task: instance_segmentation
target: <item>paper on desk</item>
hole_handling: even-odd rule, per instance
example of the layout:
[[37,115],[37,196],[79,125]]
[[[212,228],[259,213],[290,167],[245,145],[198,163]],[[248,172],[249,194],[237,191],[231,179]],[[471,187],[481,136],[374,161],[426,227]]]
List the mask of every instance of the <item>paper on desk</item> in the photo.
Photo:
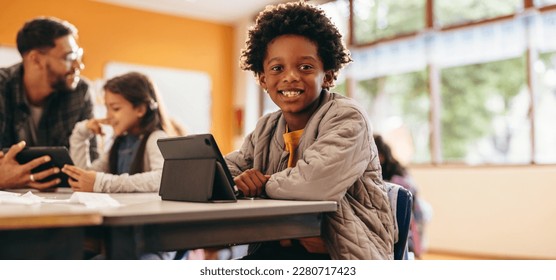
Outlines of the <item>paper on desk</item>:
[[70,203],[78,203],[85,204],[86,207],[91,208],[105,208],[118,207],[122,205],[116,200],[112,198],[109,194],[101,193],[77,192],[75,192],[69,199]]
[[119,202],[114,199],[107,194],[103,193],[96,193],[76,192],[68,199],[49,199],[38,196],[29,191],[23,195],[16,193],[0,191],[0,203],[21,204],[28,205],[44,203],[59,204],[83,204],[89,208],[108,208],[121,206]]
[[27,205],[37,204],[41,202],[41,198],[32,194],[31,192],[28,192],[22,195],[17,193],[8,192],[2,191],[0,191],[0,203],[18,204],[22,204]]

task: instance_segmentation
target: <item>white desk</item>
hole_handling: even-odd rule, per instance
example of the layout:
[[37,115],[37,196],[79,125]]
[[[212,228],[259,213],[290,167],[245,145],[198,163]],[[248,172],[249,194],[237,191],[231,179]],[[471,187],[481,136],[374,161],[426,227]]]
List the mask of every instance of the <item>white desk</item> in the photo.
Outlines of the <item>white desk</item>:
[[[245,243],[320,235],[321,216],[322,212],[332,212],[337,210],[337,203],[328,201],[290,201],[265,199],[261,200],[240,200],[236,203],[198,203],[162,201],[158,195],[153,193],[134,193],[130,194],[110,194],[124,206],[117,208],[98,210],[103,223],[86,229],[88,234],[104,240],[104,247],[108,258],[121,259],[135,259],[143,252],[166,251]],[[69,197],[71,193],[40,193],[39,196],[60,198]]]

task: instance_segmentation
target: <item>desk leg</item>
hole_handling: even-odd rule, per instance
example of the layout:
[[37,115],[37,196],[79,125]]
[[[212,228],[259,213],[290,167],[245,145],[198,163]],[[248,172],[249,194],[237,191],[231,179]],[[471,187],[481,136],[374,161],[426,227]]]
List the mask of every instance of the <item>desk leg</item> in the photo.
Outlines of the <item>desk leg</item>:
[[0,231],[0,259],[26,260],[24,259],[41,260],[83,259],[84,233],[84,228],[74,227],[72,228],[59,228],[39,229],[17,230],[4,230]]
[[106,242],[105,247],[107,259],[118,259],[122,260],[139,259],[140,255],[143,251],[143,244],[142,239],[143,232],[142,227],[136,226],[122,226],[120,227],[111,227],[105,229],[105,240]]

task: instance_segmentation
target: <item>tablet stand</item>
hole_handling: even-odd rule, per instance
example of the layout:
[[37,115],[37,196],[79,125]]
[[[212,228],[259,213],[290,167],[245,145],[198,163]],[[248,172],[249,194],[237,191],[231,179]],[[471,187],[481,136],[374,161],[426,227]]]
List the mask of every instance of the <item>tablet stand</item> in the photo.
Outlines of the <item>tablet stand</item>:
[[159,194],[163,200],[187,201],[198,202],[235,202],[236,200],[232,187],[226,178],[222,165],[215,159],[166,159],[164,163],[162,179]]

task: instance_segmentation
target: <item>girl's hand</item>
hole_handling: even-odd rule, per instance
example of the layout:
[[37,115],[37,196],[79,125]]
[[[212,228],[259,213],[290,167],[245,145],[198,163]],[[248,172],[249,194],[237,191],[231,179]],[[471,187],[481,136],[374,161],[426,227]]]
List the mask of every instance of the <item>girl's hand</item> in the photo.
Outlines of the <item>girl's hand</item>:
[[104,135],[101,124],[109,124],[108,119],[91,119],[87,122],[86,127],[90,130],[95,134],[102,135]]
[[94,184],[96,176],[96,171],[88,171],[75,166],[69,165],[63,165],[62,172],[66,173],[70,177],[68,181],[73,191],[88,192],[93,192]]
[[263,192],[264,187],[266,183],[270,177],[270,175],[265,175],[256,169],[249,169],[234,178],[234,181],[238,189],[247,197],[253,197],[260,196]]

